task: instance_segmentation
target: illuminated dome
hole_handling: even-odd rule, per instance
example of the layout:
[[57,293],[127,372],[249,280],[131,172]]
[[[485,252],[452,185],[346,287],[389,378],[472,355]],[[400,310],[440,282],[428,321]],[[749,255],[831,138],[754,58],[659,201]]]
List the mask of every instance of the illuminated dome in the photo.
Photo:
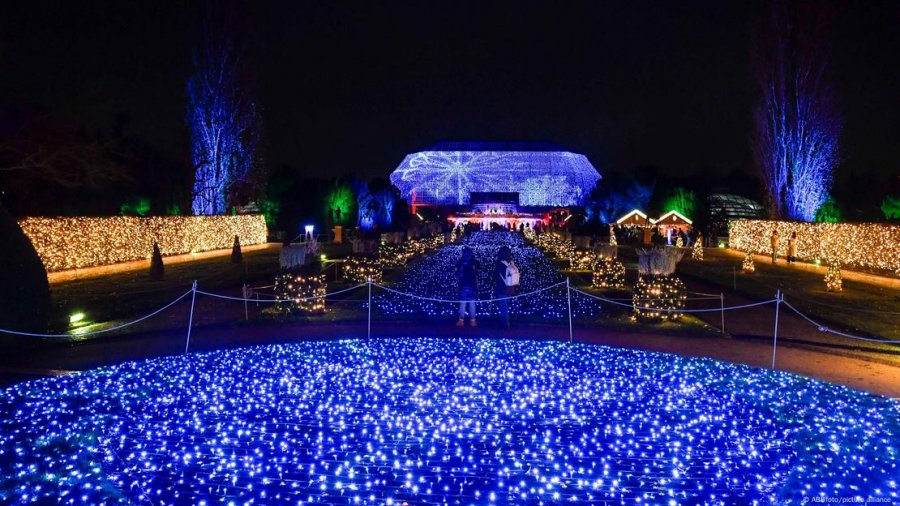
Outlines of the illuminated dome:
[[584,155],[568,152],[549,145],[481,143],[443,143],[426,150],[407,155],[390,177],[391,182],[399,188],[404,198],[413,205],[427,204],[453,206],[470,204],[470,192],[514,192],[519,194],[519,206],[580,206],[601,177],[599,173]]

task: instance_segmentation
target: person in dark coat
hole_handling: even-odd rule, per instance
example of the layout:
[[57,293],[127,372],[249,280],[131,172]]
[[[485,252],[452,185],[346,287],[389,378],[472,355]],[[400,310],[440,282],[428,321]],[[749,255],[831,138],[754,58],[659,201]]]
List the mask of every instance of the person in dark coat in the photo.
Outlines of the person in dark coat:
[[509,300],[505,298],[515,295],[515,286],[508,286],[505,281],[509,264],[514,264],[512,258],[511,251],[508,246],[502,246],[498,252],[497,260],[495,263],[495,272],[494,276],[496,288],[495,291],[495,298],[499,299],[498,304],[500,310],[501,324],[506,327],[509,327]]
[[459,289],[459,298],[460,302],[459,317],[456,326],[464,326],[466,313],[465,310],[468,304],[469,310],[470,326],[477,326],[475,303],[478,291],[477,286],[477,265],[472,250],[468,247],[464,247],[462,251],[462,256],[457,266],[456,271]]

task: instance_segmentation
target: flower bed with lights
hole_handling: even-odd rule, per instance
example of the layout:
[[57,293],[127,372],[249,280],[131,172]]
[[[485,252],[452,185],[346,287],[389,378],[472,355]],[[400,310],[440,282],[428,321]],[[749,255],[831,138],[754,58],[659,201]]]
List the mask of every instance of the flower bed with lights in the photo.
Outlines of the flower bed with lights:
[[793,232],[797,232],[797,259],[811,262],[837,259],[842,266],[878,270],[900,276],[900,225],[885,223],[812,223],[739,219],[730,222],[729,239],[730,245],[738,250],[770,255],[771,249],[770,238],[773,228],[777,228],[781,239],[779,245],[779,256],[787,256],[788,240]]
[[[495,295],[494,264],[500,246],[509,246],[515,262],[521,272],[521,283],[517,290],[519,294],[532,292],[564,281],[563,277],[549,260],[536,248],[526,244],[521,234],[512,232],[492,232],[478,231],[466,237],[463,244],[451,244],[443,247],[406,271],[401,279],[391,288],[417,296],[456,301],[459,297],[455,269],[464,246],[472,248],[478,267],[478,299],[492,299]],[[418,299],[405,295],[380,292],[375,297],[374,309],[389,315],[409,315],[450,316],[458,312],[458,304]],[[540,316],[549,319],[567,317],[567,303],[564,285],[554,289],[510,301],[510,313],[514,315]],[[599,306],[584,298],[572,298],[573,315],[583,316],[598,314]],[[479,316],[498,314],[497,302],[476,304]]]
[[48,271],[53,271],[106,265],[150,258],[154,243],[158,243],[161,252],[164,256],[231,248],[235,237],[239,237],[240,244],[244,246],[265,243],[268,234],[263,215],[237,215],[230,216],[100,217],[46,218],[26,218],[18,222],[33,244]]
[[274,286],[275,299],[279,301],[274,307],[275,312],[286,313],[297,311],[308,314],[322,314],[325,310],[325,296],[327,288],[327,281],[325,275],[317,274],[306,274],[284,273],[276,276]]
[[0,503],[258,504],[463,504],[496,502],[502,504],[802,504],[818,497],[860,496],[896,501],[900,402],[793,375],[710,360],[589,345],[531,341],[456,339],[376,339],[370,340],[316,341],[238,349],[148,360],[14,385],[0,395]]
[[676,320],[682,315],[681,311],[685,308],[687,293],[684,283],[674,275],[676,266],[683,256],[684,251],[672,248],[659,248],[650,250],[637,250],[639,258],[638,267],[639,278],[633,290],[633,302],[635,315],[638,319],[646,321],[657,321]]

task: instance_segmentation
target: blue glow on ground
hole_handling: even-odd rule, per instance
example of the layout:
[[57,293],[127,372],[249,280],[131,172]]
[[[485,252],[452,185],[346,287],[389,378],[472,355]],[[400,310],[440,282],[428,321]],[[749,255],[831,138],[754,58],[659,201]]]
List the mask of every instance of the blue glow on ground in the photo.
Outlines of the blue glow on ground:
[[304,343],[239,349],[129,363],[70,376],[23,383],[6,389],[0,398],[0,502],[120,503],[397,504],[515,503],[740,504],[799,504],[814,496],[898,499],[898,450],[900,403],[800,377],[714,361],[587,345],[532,341],[456,339],[378,339]]

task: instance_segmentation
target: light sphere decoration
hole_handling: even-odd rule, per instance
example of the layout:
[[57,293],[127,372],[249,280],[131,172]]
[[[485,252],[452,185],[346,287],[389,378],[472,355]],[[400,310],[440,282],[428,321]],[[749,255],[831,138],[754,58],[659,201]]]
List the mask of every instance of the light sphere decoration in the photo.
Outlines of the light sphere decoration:
[[559,504],[804,504],[823,496],[877,498],[887,503],[898,501],[900,402],[789,374],[702,359],[589,345],[519,340],[399,338],[395,339],[312,341],[201,353],[122,364],[81,373],[18,384],[4,390],[0,399],[1,503],[122,504]]

